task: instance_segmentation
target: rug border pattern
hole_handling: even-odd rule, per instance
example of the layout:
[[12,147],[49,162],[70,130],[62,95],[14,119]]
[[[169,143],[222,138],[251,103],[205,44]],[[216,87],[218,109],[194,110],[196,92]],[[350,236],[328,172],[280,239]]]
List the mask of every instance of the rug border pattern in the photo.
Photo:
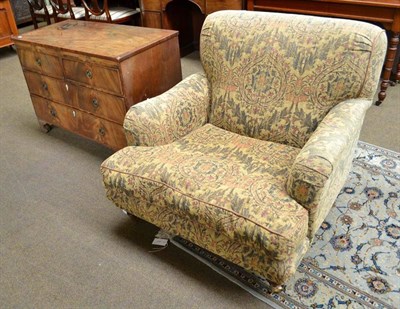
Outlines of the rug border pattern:
[[[253,274],[249,273],[237,266],[178,236],[170,237],[173,244],[196,258],[245,290],[264,302],[274,307],[295,309],[300,308],[309,308],[291,297],[287,294],[282,293],[278,294],[268,294],[268,285],[265,280]],[[304,260],[298,266],[298,271],[308,275],[331,287],[340,293],[348,296],[362,306],[379,309],[388,308],[396,308],[383,301],[361,290]],[[380,154],[391,159],[400,161],[400,153],[360,141],[358,141],[358,147],[367,152],[367,156],[356,156],[353,160],[353,164],[369,171],[388,177],[400,180],[400,173],[393,169],[385,168],[384,164],[372,164],[367,162],[369,154],[373,155]]]

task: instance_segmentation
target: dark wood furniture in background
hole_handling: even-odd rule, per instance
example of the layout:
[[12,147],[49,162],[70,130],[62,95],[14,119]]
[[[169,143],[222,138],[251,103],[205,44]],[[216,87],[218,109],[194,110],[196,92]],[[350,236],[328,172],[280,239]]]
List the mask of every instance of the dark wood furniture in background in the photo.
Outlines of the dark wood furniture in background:
[[16,24],[11,6],[9,0],[0,0],[0,48],[6,46],[12,45],[13,43],[11,39],[12,34],[17,36],[18,32]]
[[115,4],[114,1],[103,0],[102,3],[97,0],[81,0],[82,4],[85,9],[85,19],[90,20],[102,22],[114,23],[121,24],[128,23],[137,25],[141,25],[141,17],[140,10],[130,7],[123,7],[117,0]]
[[199,42],[200,31],[205,18],[210,13],[221,10],[236,10],[245,9],[245,1],[241,0],[155,0],[141,0],[141,7],[143,19],[143,26],[162,29],[172,29],[180,31],[179,38],[181,55],[185,55],[198,48]]
[[84,7],[76,6],[73,0],[49,0],[50,3],[53,11],[54,17],[55,22],[64,21],[62,20],[71,19],[77,20],[81,19],[85,19],[85,11]]
[[[386,96],[386,91],[390,83],[390,78],[396,55],[399,44],[400,26],[400,0],[288,0],[284,1],[278,0],[247,0],[247,10],[270,11],[275,11],[291,13],[310,14],[315,15],[328,16],[361,20],[373,22],[381,24],[386,30],[390,31],[390,39],[388,45],[388,49],[383,72],[381,87],[376,105],[380,105]],[[400,64],[398,64],[395,80],[400,81]]]
[[134,104],[164,92],[182,80],[177,32],[173,31],[75,20],[68,20],[50,25],[13,38],[15,43],[36,114],[40,124],[47,130],[55,125],[89,138],[116,150],[126,146],[126,142],[122,125],[127,110]]
[[51,18],[54,18],[53,11],[51,5],[46,5],[45,1],[43,0],[27,0],[33,24],[35,29],[38,29],[38,19],[41,21],[46,21],[47,25],[51,25]]

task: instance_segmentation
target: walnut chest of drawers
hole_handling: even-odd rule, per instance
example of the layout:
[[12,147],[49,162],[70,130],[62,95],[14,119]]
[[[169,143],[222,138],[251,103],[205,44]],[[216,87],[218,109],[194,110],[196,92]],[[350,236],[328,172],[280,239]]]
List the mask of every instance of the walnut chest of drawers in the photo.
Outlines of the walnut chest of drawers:
[[172,87],[182,79],[179,51],[178,35],[176,31],[72,20],[66,20],[13,38],[31,97],[35,112],[41,126],[48,130],[54,125],[94,140],[115,150],[127,146],[122,125],[127,110],[134,104],[162,93]]

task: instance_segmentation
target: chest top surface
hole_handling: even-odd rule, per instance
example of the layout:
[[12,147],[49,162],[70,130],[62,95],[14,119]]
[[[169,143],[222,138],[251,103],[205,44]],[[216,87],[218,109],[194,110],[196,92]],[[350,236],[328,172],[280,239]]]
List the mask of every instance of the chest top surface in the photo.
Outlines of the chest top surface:
[[82,53],[112,60],[121,61],[178,35],[178,32],[173,30],[165,30],[123,25],[95,22],[75,20],[67,20],[57,23],[13,37],[14,42],[25,42],[52,47],[59,48],[65,51]]

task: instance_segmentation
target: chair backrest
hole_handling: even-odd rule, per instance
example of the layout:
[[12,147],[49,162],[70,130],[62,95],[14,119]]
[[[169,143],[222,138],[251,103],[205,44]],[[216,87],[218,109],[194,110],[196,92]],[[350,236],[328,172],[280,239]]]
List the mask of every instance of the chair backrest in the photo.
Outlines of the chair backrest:
[[[27,0],[28,3],[30,7],[34,10],[39,11],[46,8],[46,6],[44,2],[44,0]],[[46,10],[47,12],[47,9]]]
[[103,0],[103,6],[99,5],[98,1],[96,0],[82,0],[82,3],[85,9],[86,19],[87,20],[88,20],[90,15],[99,16],[106,14],[106,18],[107,22],[112,22],[111,16],[109,11],[108,0]]
[[50,17],[54,16],[52,10],[49,12],[48,8],[44,0],[27,0],[28,3],[31,16],[34,27],[36,29],[38,28],[38,24],[36,18],[37,17],[43,18],[47,23],[49,25],[51,24],[51,20]]
[[330,109],[343,100],[362,97],[372,100],[376,89],[382,67],[378,64],[382,62],[385,55],[387,42],[385,32],[378,27],[367,23],[349,20],[277,13],[241,11],[221,11],[209,15],[204,22],[201,34],[200,53],[203,66],[211,85],[212,96],[210,122],[227,130],[259,139],[282,143],[301,148]]
[[75,16],[73,11],[72,8],[71,0],[49,0],[54,12],[56,20],[58,15],[68,15],[71,19],[75,19]]
[[[112,2],[113,6],[109,7],[108,0],[82,0],[82,3],[85,9],[85,16],[86,20],[98,21],[112,23],[126,23],[132,21],[136,21],[140,24],[142,22],[134,18],[138,17],[141,18],[140,10],[139,10],[137,5],[137,1],[133,0],[117,1]],[[121,6],[121,4],[126,6]]]

